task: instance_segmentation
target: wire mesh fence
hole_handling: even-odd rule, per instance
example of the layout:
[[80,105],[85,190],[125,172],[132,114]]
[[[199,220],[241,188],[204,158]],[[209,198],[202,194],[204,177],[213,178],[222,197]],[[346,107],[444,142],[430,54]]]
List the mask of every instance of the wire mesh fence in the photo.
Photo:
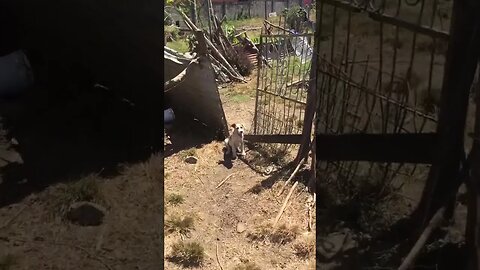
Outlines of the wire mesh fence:
[[[319,90],[319,109],[316,126],[318,134],[327,134],[368,133],[373,134],[426,133],[435,132],[447,45],[449,36],[448,29],[451,11],[451,2],[442,0],[356,1],[322,0],[317,6],[317,13],[320,41],[316,48],[319,58],[316,74],[316,83]],[[358,161],[350,162],[337,161],[335,162],[319,162],[320,175],[326,181],[336,180],[345,188],[356,180],[368,178],[373,181],[383,182],[385,190],[378,190],[379,194],[390,188],[398,188],[405,182],[396,179],[406,179],[399,176],[416,177],[424,177],[429,165],[362,162]]]
[[[262,61],[258,62],[258,67],[256,101],[253,129],[254,134],[263,135],[282,135],[301,134],[304,122],[305,110],[313,50],[312,46],[313,38],[313,33],[294,34],[285,28],[285,20],[280,20],[283,26],[265,24],[265,32],[261,34],[259,48]],[[271,144],[267,147],[274,148],[277,153],[286,151],[292,146],[287,144]]]

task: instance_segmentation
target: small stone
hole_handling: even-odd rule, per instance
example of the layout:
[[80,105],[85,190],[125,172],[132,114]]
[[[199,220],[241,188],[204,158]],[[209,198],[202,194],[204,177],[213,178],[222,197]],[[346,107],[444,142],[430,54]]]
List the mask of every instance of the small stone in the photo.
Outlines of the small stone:
[[71,205],[69,210],[67,214],[67,218],[74,223],[83,226],[97,226],[101,224],[106,213],[106,209],[97,204],[89,202],[76,202]]
[[237,224],[237,232],[240,233],[244,233],[242,232],[246,231],[246,225],[244,223],[240,222]]
[[19,145],[18,141],[14,138],[12,138],[10,142],[12,145]]
[[196,164],[198,162],[198,158],[197,158],[193,156],[190,156],[186,157],[184,161],[187,163],[192,164]]

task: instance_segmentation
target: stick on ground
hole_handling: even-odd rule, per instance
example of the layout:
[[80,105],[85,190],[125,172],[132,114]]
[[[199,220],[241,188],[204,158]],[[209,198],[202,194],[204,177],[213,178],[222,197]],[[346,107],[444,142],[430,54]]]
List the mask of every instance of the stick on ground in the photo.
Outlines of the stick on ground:
[[445,211],[445,207],[441,207],[432,218],[427,226],[417,241],[414,246],[398,269],[399,270],[406,270],[410,268],[413,264],[415,260],[424,246],[426,242],[435,228],[439,226],[443,220]]
[[274,222],[273,227],[275,228],[279,220],[285,209],[287,205],[288,201],[297,185],[298,185],[298,181],[296,181],[290,190],[289,193],[285,199],[281,209],[280,210]]
[[218,252],[218,242],[216,245],[216,256],[217,262],[221,270],[223,270],[223,268],[220,262]]
[[235,174],[237,173],[232,173],[229,175],[216,186],[216,190],[217,189],[225,183],[229,178]]
[[290,182],[299,170],[302,165],[304,164],[305,160],[306,159],[302,159],[297,166],[289,178],[285,183],[284,185],[277,194],[277,197],[281,195],[283,192],[285,188]]

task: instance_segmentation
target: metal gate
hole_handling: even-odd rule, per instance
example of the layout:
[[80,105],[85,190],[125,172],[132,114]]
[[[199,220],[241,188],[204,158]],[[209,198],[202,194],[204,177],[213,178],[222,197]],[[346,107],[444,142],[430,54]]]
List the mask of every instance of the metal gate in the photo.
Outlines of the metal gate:
[[[299,143],[304,121],[313,49],[313,34],[293,34],[286,31],[279,31],[279,33],[262,34],[260,38],[260,61],[258,61],[258,69],[255,112],[253,127],[253,134],[270,136],[269,147],[276,148],[276,151],[286,151],[293,142]],[[277,143],[283,140],[270,135],[285,135],[285,143]]]
[[346,187],[356,179],[366,179],[385,182],[384,188],[400,186],[394,182],[402,175],[418,177],[425,177],[435,148],[438,105],[442,86],[452,1],[434,0],[368,0],[360,1],[322,0],[317,3],[318,43],[316,47],[318,63],[315,73],[318,92],[318,108],[316,126],[318,136],[318,166],[324,181],[335,180],[344,183]]

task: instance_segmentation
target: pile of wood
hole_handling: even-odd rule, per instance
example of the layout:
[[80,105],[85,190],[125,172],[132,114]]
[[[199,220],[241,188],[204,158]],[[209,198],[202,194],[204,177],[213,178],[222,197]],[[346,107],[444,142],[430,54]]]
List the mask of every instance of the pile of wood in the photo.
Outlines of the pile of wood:
[[[213,15],[213,20],[211,21],[213,25],[212,29],[210,33],[206,33],[194,24],[182,11],[178,10],[184,19],[188,27],[195,33],[195,37],[197,41],[197,46],[196,51],[201,53],[203,52],[207,52],[210,59],[218,76],[218,79],[224,82],[230,81],[235,81],[246,82],[244,78],[234,66],[229,62],[225,56],[230,49],[230,53],[234,53],[234,48],[221,29],[221,23],[216,16]],[[209,49],[203,48],[203,43]]]
[[[234,45],[222,29],[222,25],[225,19],[220,20],[214,13],[211,2],[211,0],[207,0],[208,10],[208,31],[204,31],[198,27],[192,21],[186,14],[179,10],[178,11],[183,18],[187,26],[195,35],[197,43],[204,43],[207,48],[207,53],[217,74],[217,80],[223,82],[236,81],[245,82],[245,80],[241,72],[238,67],[241,66],[238,59],[236,59],[240,52],[246,54],[247,62],[255,66],[258,61],[256,60],[260,57],[260,52],[254,43],[248,37],[245,31],[243,31],[235,36],[239,43]],[[264,59],[262,62],[267,63]],[[197,48],[196,52],[200,52]]]

